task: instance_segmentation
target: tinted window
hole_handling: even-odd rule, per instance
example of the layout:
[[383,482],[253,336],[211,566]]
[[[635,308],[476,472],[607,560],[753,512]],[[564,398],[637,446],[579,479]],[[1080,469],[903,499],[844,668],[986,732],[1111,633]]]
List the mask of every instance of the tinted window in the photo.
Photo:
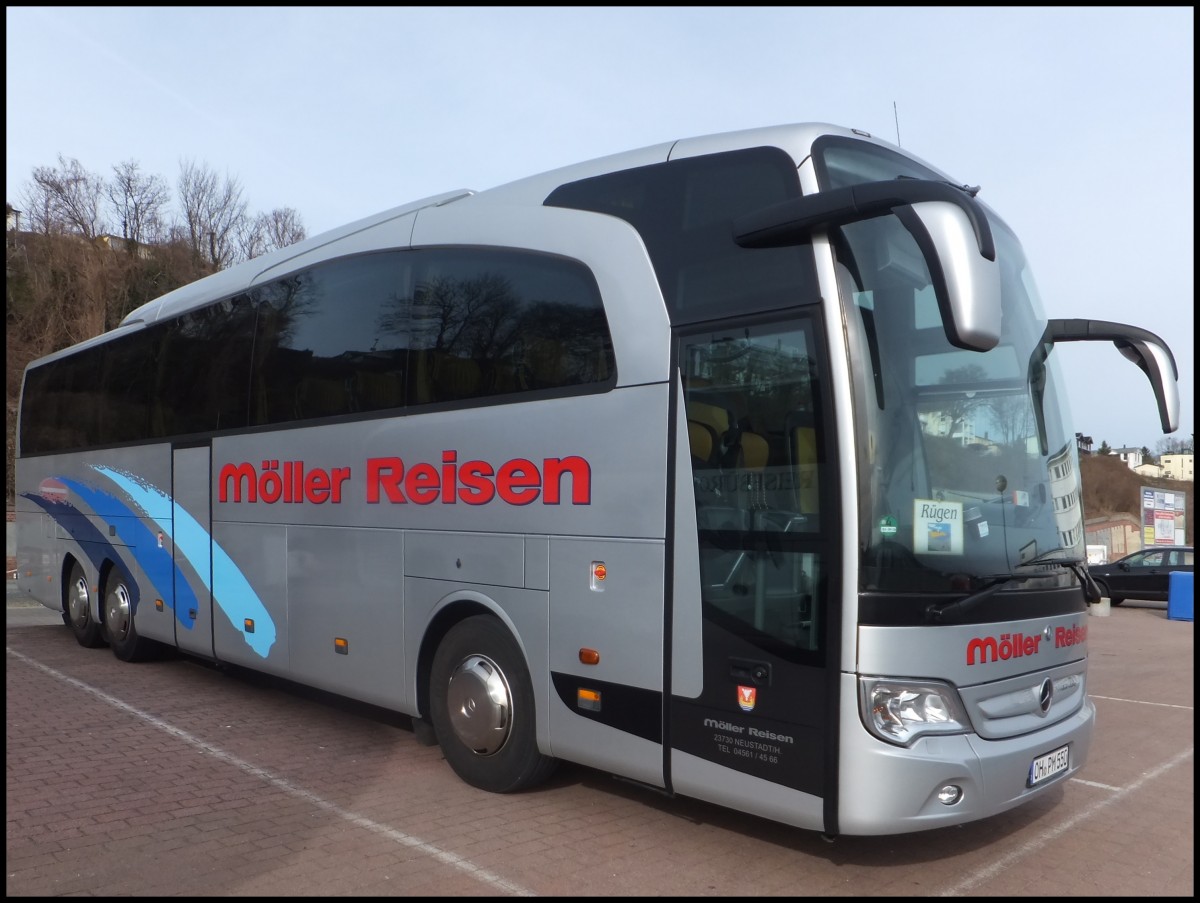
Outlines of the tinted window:
[[353,416],[428,404],[515,401],[538,395],[602,391],[615,384],[615,360],[598,288],[589,270],[577,262],[546,254],[486,248],[441,248],[362,255],[322,264],[157,325],[32,369],[27,373],[21,424],[21,454],[36,454],[334,417]]
[[65,359],[29,370],[26,375],[21,413],[21,447],[23,454],[82,447],[89,441],[95,423],[94,412],[100,398],[96,390],[101,358],[99,349],[91,348]]
[[410,268],[401,261],[405,254],[385,253],[334,261],[274,282],[254,292],[259,312],[252,394],[253,423],[277,423],[392,408],[403,405],[407,363],[407,322],[395,315],[411,292]]
[[615,373],[610,336],[596,284],[587,268],[562,258],[489,249],[463,248],[414,252],[415,284],[407,315],[413,359],[409,403],[416,404],[609,384]]
[[158,396],[162,404],[161,418],[163,429],[153,434],[153,438],[240,428],[247,424],[249,372],[256,309],[247,295],[240,295],[184,315],[168,324],[163,335],[162,365],[158,369]]
[[735,218],[801,194],[794,161],[781,149],[764,147],[672,161],[578,181],[561,186],[546,199],[545,204],[609,214],[626,220],[639,232],[651,258],[673,323],[690,322],[741,312],[761,311],[817,301],[818,296],[811,245],[766,249],[742,249],[733,240],[732,222]]
[[614,373],[613,351],[598,291],[591,273],[579,263],[545,255],[486,248],[425,249],[355,257],[303,271],[255,291],[259,312],[252,394],[253,422],[263,424],[371,412],[404,406],[459,402],[528,392],[608,385]]

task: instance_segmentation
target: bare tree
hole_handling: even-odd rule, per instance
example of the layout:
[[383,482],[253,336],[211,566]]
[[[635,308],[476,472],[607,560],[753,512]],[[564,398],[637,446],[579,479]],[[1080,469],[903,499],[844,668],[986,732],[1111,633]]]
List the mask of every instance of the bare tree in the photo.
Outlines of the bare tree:
[[264,221],[268,247],[269,250],[287,247],[305,239],[307,234],[299,213],[293,207],[275,208],[270,213],[259,216]]
[[1159,456],[1166,454],[1193,453],[1194,449],[1194,434],[1189,434],[1185,437],[1173,435],[1159,440],[1156,447]]
[[51,234],[56,231],[61,232],[61,227],[55,227],[56,220],[53,214],[49,196],[34,182],[29,182],[23,187],[20,193],[20,200],[24,222],[24,231],[41,234]]
[[195,254],[221,269],[227,267],[238,260],[239,252],[236,242],[239,232],[244,229],[246,207],[240,183],[228,174],[222,183],[215,172],[203,165],[183,160],[178,188],[179,203],[183,213],[187,239]]
[[108,197],[121,224],[122,237],[137,244],[158,243],[163,237],[163,211],[170,199],[169,189],[164,179],[157,175],[143,175],[137,162],[128,160],[113,167],[114,177],[107,187]]
[[305,239],[307,234],[298,214],[293,208],[276,208],[269,213],[261,213],[251,219],[245,219],[243,228],[239,230],[238,241],[242,256],[246,259],[252,259],[277,249],[289,246]]
[[1034,433],[1034,424],[1033,411],[1026,396],[1020,395],[1004,395],[993,397],[987,401],[986,406],[993,415],[993,421],[999,429],[1002,442],[1010,446],[1023,443]]
[[71,233],[79,235],[89,240],[93,239],[104,231],[104,221],[102,216],[103,182],[99,177],[85,170],[78,160],[65,158],[59,154],[59,167],[36,167],[33,172],[33,182],[27,189],[24,203],[28,212],[30,230],[49,235]]
[[241,257],[247,260],[253,259],[261,256],[269,250],[266,237],[264,216],[261,214],[255,217],[244,219],[238,231],[237,240]]

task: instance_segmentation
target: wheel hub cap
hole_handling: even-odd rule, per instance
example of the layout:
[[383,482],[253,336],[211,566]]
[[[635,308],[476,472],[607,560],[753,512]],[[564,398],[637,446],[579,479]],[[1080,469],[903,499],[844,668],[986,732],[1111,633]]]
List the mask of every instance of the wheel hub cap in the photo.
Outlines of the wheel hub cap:
[[448,687],[447,700],[451,725],[461,741],[479,755],[491,755],[503,748],[511,730],[512,718],[511,691],[503,673],[495,662],[483,655],[470,655],[462,661],[451,676]]

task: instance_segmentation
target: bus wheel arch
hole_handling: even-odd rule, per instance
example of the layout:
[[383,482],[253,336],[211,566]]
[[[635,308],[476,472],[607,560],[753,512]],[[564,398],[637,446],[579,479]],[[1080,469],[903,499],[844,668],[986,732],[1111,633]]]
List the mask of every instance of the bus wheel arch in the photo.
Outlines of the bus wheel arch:
[[440,645],[448,632],[460,622],[474,615],[490,614],[493,610],[475,598],[458,598],[450,601],[442,600],[439,609],[429,622],[421,641],[416,669],[416,699],[418,710],[424,722],[431,725],[430,712],[430,681],[434,658]]
[[540,784],[555,770],[556,760],[541,753],[537,743],[536,709],[532,682],[523,651],[509,627],[493,613],[475,602],[456,609],[434,644],[427,671],[427,711],[435,735],[448,763],[460,778],[475,787],[497,793],[514,792]]
[[102,623],[92,615],[91,593],[82,564],[72,556],[68,556],[64,562],[62,613],[64,623],[70,627],[78,643],[85,648],[96,648],[105,644],[105,637]]

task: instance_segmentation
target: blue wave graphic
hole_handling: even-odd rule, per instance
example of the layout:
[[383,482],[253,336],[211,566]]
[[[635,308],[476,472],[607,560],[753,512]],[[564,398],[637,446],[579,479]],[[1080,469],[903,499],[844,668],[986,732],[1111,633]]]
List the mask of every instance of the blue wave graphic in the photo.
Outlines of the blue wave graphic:
[[[266,658],[277,637],[275,625],[267,609],[244,575],[226,552],[196,520],[192,515],[160,489],[136,477],[103,465],[91,465],[96,471],[115,483],[167,534],[189,562],[208,561],[211,546],[212,564],[211,580],[206,568],[196,568],[198,576],[212,595],[214,604],[255,653]],[[171,518],[155,516],[156,503],[170,501]],[[247,633],[244,628],[246,618],[255,621],[255,633]],[[155,546],[158,540],[146,531],[150,543]],[[214,586],[222,587],[220,595],[215,592]],[[172,533],[172,518],[175,528]]]
[[[112,494],[67,477],[57,477],[110,526],[117,526],[122,537],[128,544],[118,551],[106,537],[101,541],[112,550],[114,557],[122,553],[131,556],[144,573],[159,597],[170,607],[174,594],[170,592],[177,569],[169,551],[158,544],[156,536],[141,519],[142,514],[148,514],[149,508],[143,504],[139,512]],[[186,629],[192,629],[194,621],[180,614],[188,611],[188,607],[175,605],[174,612],[177,621]],[[140,588],[135,580],[129,583],[132,609],[136,612],[140,599]]]
[[82,551],[90,560],[94,570],[98,571],[108,556],[104,550],[112,548],[107,537],[73,503],[62,501],[50,501],[37,493],[22,493],[22,496],[42,508],[64,532],[73,537]]

